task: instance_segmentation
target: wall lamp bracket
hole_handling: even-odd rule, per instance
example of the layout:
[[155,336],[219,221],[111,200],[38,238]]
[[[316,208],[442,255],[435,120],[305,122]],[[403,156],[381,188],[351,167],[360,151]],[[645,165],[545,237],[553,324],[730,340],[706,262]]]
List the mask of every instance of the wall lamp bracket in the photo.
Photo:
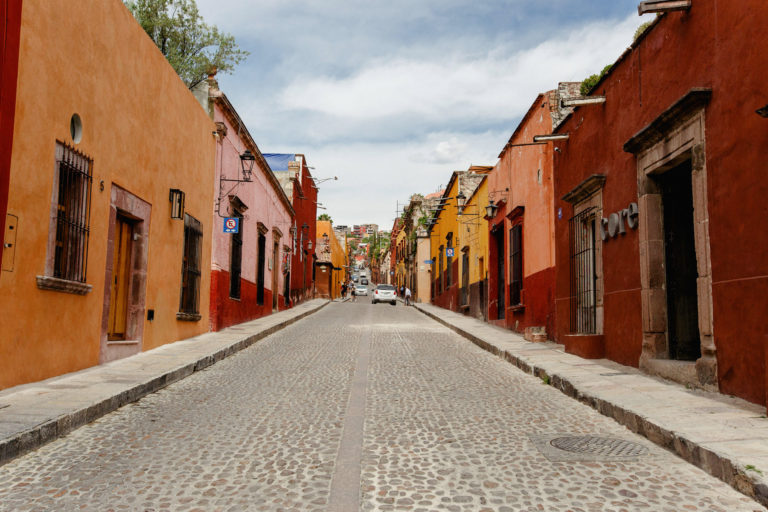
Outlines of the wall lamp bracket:
[[691,0],[643,0],[638,6],[638,14],[642,16],[642,15],[650,13],[660,13],[676,11],[682,11],[690,9],[692,3]]
[[567,133],[565,134],[552,134],[538,135],[533,137],[534,142],[539,143],[543,143],[552,141],[567,140],[569,139],[569,134]]

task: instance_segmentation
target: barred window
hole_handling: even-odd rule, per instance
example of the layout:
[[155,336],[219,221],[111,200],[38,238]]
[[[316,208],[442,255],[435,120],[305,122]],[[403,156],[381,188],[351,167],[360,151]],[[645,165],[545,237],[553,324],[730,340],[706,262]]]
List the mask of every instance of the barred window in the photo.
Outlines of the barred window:
[[180,312],[193,315],[199,314],[199,304],[201,269],[202,239],[202,223],[190,215],[184,214],[184,246],[182,270],[182,282],[180,304]]
[[597,325],[597,266],[596,247],[598,243],[597,223],[599,219],[599,212],[595,207],[585,209],[570,219],[569,223],[571,278],[570,317],[570,327],[572,333],[594,334],[598,332]]
[[92,174],[92,160],[66,144],[57,143],[56,152],[58,188],[56,203],[56,218],[53,266],[53,277],[66,280],[85,283],[86,279],[89,232]]

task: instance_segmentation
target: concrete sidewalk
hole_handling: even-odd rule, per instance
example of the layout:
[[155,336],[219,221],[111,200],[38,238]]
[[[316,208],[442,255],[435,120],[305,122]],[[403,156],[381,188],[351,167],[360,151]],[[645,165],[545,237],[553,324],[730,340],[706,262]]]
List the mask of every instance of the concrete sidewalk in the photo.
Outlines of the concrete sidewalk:
[[565,353],[563,346],[552,342],[534,343],[525,341],[522,336],[479,320],[428,304],[418,303],[415,307],[490,352],[510,362],[526,372],[535,375],[564,393],[585,403],[628,428],[676,454],[768,507],[768,420],[763,407],[732,397],[694,390],[644,374],[638,370],[605,359],[589,360]]
[[208,333],[173,343],[123,359],[62,376],[0,391],[0,464],[30,451],[104,415],[160,389],[245,348],[259,340],[317,311],[328,304],[328,300],[316,299],[300,304],[293,308],[213,333]]

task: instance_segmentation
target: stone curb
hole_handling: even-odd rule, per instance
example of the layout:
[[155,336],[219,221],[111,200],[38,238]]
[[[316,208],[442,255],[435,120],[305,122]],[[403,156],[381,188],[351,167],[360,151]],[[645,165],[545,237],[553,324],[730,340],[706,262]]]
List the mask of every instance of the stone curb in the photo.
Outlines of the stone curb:
[[[161,389],[236,353],[252,345],[258,341],[318,311],[331,302],[327,301],[311,309],[266,328],[254,334],[249,335],[210,354],[199,356],[194,360],[135,385],[131,386],[115,395],[43,422],[31,428],[7,438],[0,439],[0,466],[49,442],[64,436],[74,430],[124,406]],[[166,348],[185,340],[181,340],[157,348]],[[151,350],[142,354],[151,354]]]
[[613,419],[635,433],[674,453],[686,461],[728,484],[740,492],[754,499],[764,506],[768,507],[768,484],[745,473],[738,464],[726,455],[704,447],[689,439],[682,433],[671,431],[630,409],[611,402],[579,389],[577,385],[567,378],[529,361],[509,351],[501,349],[492,343],[474,334],[423,308],[421,304],[416,304],[416,309],[467,339],[482,349],[504,359],[526,373],[536,376],[568,396],[588,405],[603,415]]

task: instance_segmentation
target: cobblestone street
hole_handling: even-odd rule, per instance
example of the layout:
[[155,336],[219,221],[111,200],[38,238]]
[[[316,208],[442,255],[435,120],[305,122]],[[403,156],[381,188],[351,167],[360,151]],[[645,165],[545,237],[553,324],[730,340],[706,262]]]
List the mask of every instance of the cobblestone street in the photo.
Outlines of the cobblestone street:
[[367,297],[355,303],[334,303],[243,351],[20,458],[0,466],[0,507],[3,511],[98,510],[182,511],[309,510],[338,512],[362,510],[457,511],[765,511],[751,499],[582,404],[477,347],[410,307],[371,304]]

